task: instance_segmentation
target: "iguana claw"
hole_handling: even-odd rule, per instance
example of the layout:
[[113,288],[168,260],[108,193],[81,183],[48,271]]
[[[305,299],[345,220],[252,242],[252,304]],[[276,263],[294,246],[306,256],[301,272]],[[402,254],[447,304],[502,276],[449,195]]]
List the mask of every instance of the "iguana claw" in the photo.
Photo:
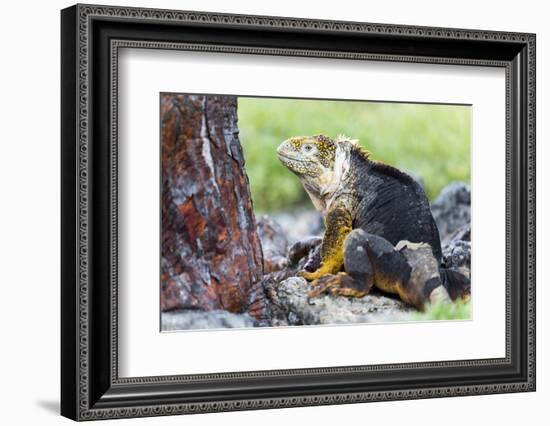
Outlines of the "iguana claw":
[[308,297],[313,298],[311,297],[316,297],[330,289],[335,289],[340,287],[341,283],[341,279],[344,274],[341,273],[336,275],[330,274],[325,275],[321,278],[314,281],[310,284],[315,288],[308,293]]
[[323,276],[325,274],[320,270],[314,271],[316,272],[300,271],[297,275],[304,278],[308,281],[313,281],[317,280]]

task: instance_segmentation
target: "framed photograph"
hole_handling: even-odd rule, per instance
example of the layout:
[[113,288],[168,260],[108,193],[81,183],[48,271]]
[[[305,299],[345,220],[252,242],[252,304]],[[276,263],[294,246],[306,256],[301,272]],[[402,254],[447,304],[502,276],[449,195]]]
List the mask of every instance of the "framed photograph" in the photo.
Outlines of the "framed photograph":
[[62,91],[62,154],[61,414],[75,420],[133,417],[529,391],[535,391],[535,34],[84,5],[76,5],[61,11]]

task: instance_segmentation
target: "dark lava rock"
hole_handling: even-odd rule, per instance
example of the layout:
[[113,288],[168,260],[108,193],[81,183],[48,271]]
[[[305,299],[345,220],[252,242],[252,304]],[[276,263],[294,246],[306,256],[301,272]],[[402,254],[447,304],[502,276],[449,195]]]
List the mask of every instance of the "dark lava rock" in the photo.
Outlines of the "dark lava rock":
[[282,269],[286,266],[287,262],[286,256],[288,247],[288,242],[285,233],[280,225],[273,219],[267,215],[263,215],[256,223],[257,230],[261,243],[263,255],[263,260],[264,274]]
[[471,250],[471,241],[458,240],[453,240],[443,248],[443,262],[446,268],[456,270],[462,273],[470,279]]
[[247,302],[244,311],[258,321],[258,326],[267,326],[271,325],[273,316],[271,299],[267,295],[264,289],[263,281],[267,275],[264,275],[261,281],[254,284],[247,295]]
[[470,187],[464,183],[460,182],[455,182],[444,187],[440,194],[431,204],[431,210],[439,230],[442,242],[444,243],[452,238],[454,233],[464,226],[469,226],[471,218]]
[[320,253],[322,237],[312,236],[299,241],[293,244],[289,250],[288,254],[288,258],[291,265],[297,265],[299,270],[304,270],[312,272],[318,269],[321,264],[321,251]]
[[284,270],[275,272],[265,275],[262,281],[263,290],[267,298],[270,302],[269,307],[269,320],[267,324],[263,323],[259,325],[278,326],[286,326],[290,325],[288,318],[288,309],[283,306],[283,302],[279,298],[277,292],[281,282],[296,273],[296,269],[288,267]]

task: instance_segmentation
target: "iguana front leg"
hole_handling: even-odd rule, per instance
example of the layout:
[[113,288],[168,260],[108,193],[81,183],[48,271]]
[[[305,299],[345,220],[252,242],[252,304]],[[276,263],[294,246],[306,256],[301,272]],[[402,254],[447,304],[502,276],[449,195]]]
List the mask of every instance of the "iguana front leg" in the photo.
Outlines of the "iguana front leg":
[[325,220],[325,232],[321,246],[321,258],[322,262],[321,267],[314,272],[301,272],[299,275],[310,281],[318,279],[324,275],[329,274],[336,274],[341,270],[344,263],[344,241],[346,237],[352,230],[352,217],[349,206],[347,206],[345,200],[335,200],[328,213]]

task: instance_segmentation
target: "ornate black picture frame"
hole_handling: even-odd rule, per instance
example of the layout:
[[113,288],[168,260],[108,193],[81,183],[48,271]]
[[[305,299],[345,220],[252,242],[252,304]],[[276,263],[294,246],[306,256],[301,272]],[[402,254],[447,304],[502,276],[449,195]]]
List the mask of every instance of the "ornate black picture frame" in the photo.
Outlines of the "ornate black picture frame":
[[[61,334],[61,414],[75,420],[84,420],[255,409],[529,391],[535,391],[535,34],[298,19],[86,5],[76,5],[61,12],[62,89],[61,148],[62,233]],[[354,366],[196,375],[125,378],[118,377],[117,278],[117,52],[120,47],[188,50],[369,60],[502,67],[506,73],[506,177],[506,250],[506,354],[505,358],[421,363]]]

